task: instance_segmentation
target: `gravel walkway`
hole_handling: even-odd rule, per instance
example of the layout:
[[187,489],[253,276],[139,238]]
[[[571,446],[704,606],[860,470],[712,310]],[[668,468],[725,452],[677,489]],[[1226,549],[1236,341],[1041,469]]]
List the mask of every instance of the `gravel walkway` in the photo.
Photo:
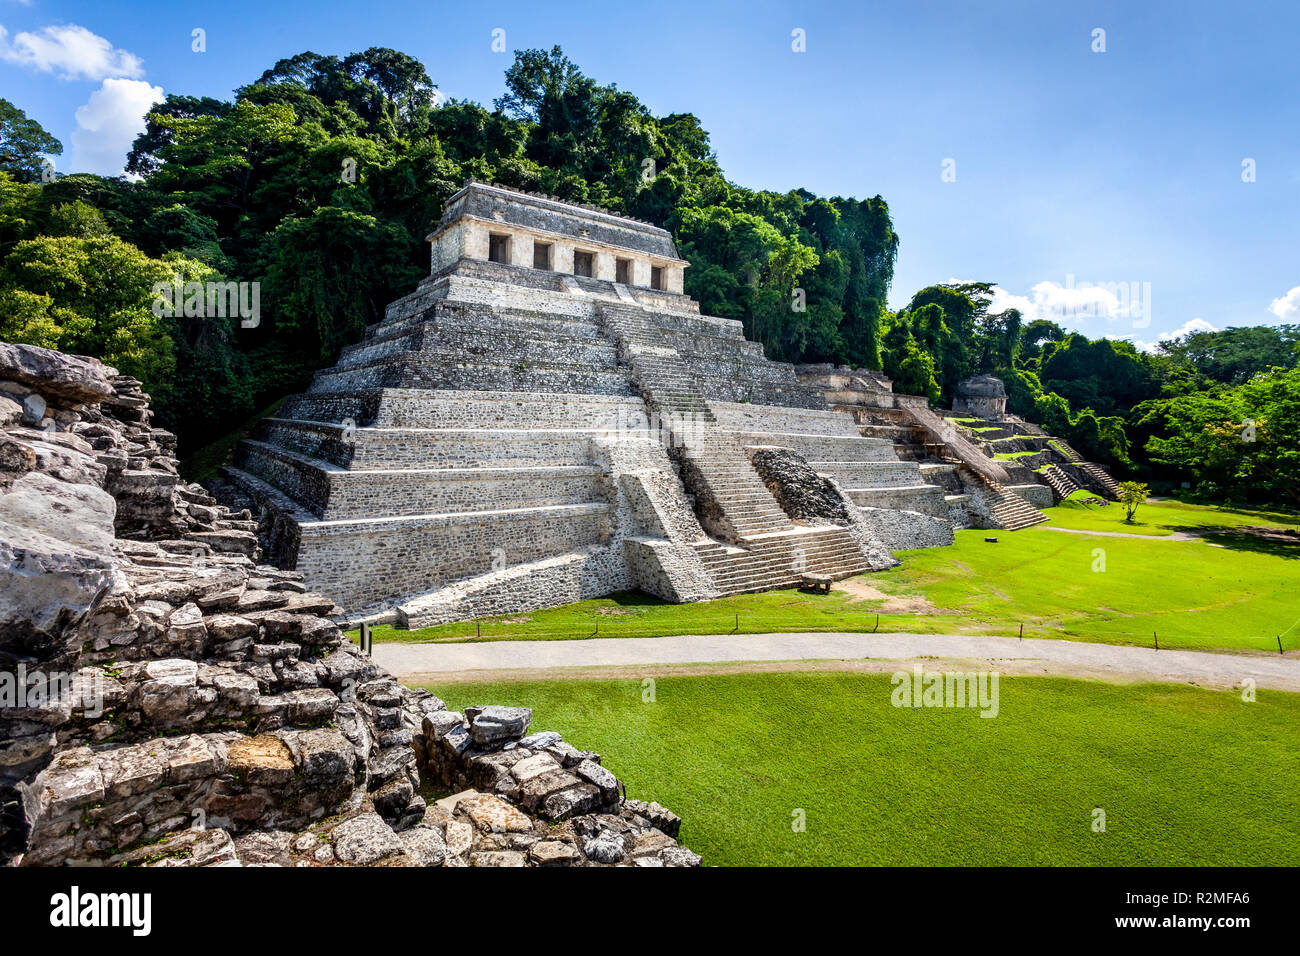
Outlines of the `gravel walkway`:
[[807,669],[807,661],[859,662],[861,670],[893,671],[920,658],[927,669],[987,669],[1010,673],[1087,677],[1124,682],[1139,681],[1184,682],[1219,687],[1240,686],[1245,678],[1253,679],[1258,687],[1300,692],[1300,655],[1233,654],[1145,648],[1062,640],[950,635],[834,633],[761,634],[538,641],[508,641],[455,644],[376,644],[374,660],[407,682],[453,677],[462,680],[470,673],[484,678],[528,676],[546,679],[587,676],[594,670],[634,669],[641,672],[658,667],[781,661],[793,663],[789,669]]

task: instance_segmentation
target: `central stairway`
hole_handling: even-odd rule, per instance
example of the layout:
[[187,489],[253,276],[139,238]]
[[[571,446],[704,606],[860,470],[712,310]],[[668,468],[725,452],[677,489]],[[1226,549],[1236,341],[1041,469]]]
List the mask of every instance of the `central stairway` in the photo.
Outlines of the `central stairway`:
[[[723,595],[797,585],[806,573],[840,579],[872,569],[850,531],[836,525],[806,526],[793,524],[754,468],[739,441],[719,423],[686,360],[669,343],[677,316],[660,321],[646,309],[621,303],[603,303],[597,313],[617,346],[620,359],[628,366],[667,443],[681,465],[687,488],[694,492],[701,524],[714,539],[693,545],[715,585]],[[755,344],[739,339],[740,347],[750,350]]]

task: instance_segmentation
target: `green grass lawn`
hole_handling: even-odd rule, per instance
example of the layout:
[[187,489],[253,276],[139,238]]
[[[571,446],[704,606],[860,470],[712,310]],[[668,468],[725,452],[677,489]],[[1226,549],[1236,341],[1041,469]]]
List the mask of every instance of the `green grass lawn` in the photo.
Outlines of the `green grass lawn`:
[[[660,678],[653,703],[643,703],[641,680],[429,685],[453,709],[485,702],[533,707],[535,730],[559,730],[575,746],[597,750],[635,798],[656,800],[683,816],[682,840],[712,865],[1298,865],[1300,857],[1300,695],[1262,691],[1255,703],[1243,703],[1239,694],[1174,685],[1116,685],[1064,679],[1009,677],[999,680],[999,716],[988,720],[973,709],[908,709],[891,707],[889,675],[793,673]],[[1092,832],[1095,807],[1106,811],[1106,832]],[[806,815],[806,833],[791,830],[795,810]]]
[[1076,492],[1071,498],[1046,511],[1054,525],[1075,529],[1151,535],[1167,535],[1177,532],[1201,532],[1207,529],[1249,526],[1277,528],[1300,528],[1300,516],[1274,512],[1193,504],[1172,500],[1149,501],[1139,506],[1132,523],[1125,522],[1123,505],[1113,502],[1105,506],[1083,504],[1080,499],[1093,496],[1087,492]]
[[1042,450],[1030,450],[1010,452],[1001,452],[997,453],[993,456],[995,460],[1002,461],[1014,461],[1020,458],[1042,454]]
[[[1162,647],[1276,650],[1278,634],[1288,651],[1300,645],[1300,551],[1230,534],[1194,540],[1153,540],[1179,529],[1242,524],[1284,526],[1288,516],[1209,508],[1172,502],[1150,502],[1139,511],[1140,531],[1152,540],[1065,534],[1039,526],[1016,532],[959,531],[952,547],[902,552],[900,567],[854,579],[824,597],[788,589],[685,605],[671,605],[640,594],[621,594],[545,610],[411,631],[376,628],[375,641],[543,639],[796,631],[871,631],[898,632],[1015,635],[1023,623],[1025,635],[1151,646],[1155,632]],[[1087,530],[1130,531],[1117,504],[1101,508],[1069,503],[1049,510],[1053,524]],[[867,598],[839,589],[856,585],[877,589],[879,596]]]
[[[683,634],[757,633],[796,630],[830,631],[874,628],[877,612],[868,608],[880,602],[850,603],[846,595],[838,592],[818,597],[792,588],[676,606],[637,592],[624,592],[549,609],[487,618],[408,631],[384,626],[373,628],[375,642],[401,642],[499,640],[558,640],[597,637],[639,637]],[[888,630],[889,615],[881,614],[880,630]]]
[[[1026,635],[1151,646],[1157,634],[1161,647],[1277,650],[1277,639],[1300,619],[1297,585],[1300,573],[1294,557],[1214,546],[1211,540],[1169,541],[1066,535],[1038,528],[1014,535],[1000,535],[998,544],[985,544],[982,532],[962,532],[954,548],[911,553],[903,565],[872,578],[881,590],[897,596],[922,594],[942,613],[918,614],[902,620],[891,617],[890,629],[935,632],[1015,633],[1023,623]],[[1300,647],[1300,636],[1294,628],[1282,639],[1284,649]]]

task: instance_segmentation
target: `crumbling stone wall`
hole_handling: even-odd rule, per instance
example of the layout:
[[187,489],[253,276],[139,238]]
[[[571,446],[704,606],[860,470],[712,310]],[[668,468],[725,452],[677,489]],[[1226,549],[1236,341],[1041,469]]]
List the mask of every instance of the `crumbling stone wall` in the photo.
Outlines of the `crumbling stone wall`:
[[[610,803],[606,775],[584,769],[605,784],[600,804],[580,800],[564,811],[523,800],[522,794],[460,794],[452,805],[428,806],[419,766],[430,767],[425,722],[446,709],[430,692],[405,688],[347,641],[332,617],[342,609],[306,588],[299,573],[260,564],[251,515],[231,512],[176,476],[170,437],[148,427],[149,410],[137,383],[96,362],[29,347],[2,345],[0,349],[0,850],[0,863],[151,865],[583,865],[610,862],[644,865],[692,864],[699,859],[676,845],[674,817],[651,805]],[[584,847],[587,836],[611,842],[630,835],[623,853]]]

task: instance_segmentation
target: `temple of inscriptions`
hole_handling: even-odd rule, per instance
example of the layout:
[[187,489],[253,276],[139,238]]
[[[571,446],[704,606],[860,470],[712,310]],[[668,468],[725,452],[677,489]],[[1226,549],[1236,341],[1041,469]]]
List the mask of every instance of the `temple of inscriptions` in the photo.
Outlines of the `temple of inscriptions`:
[[[412,293],[388,306],[385,317],[242,444],[217,493],[259,511],[270,557],[343,606],[351,616],[415,627],[480,615],[534,609],[634,588],[676,603],[795,585],[811,575],[837,579],[894,564],[893,550],[951,544],[954,527],[1021,527],[1044,519],[1039,510],[996,478],[1007,473],[911,396],[893,395],[880,377],[823,366],[799,367],[767,360],[760,345],[745,339],[740,321],[703,315],[682,289],[685,268],[667,231],[613,212],[472,181],[451,198],[430,240],[431,272]],[[901,438],[929,425],[937,432],[915,454]]]

